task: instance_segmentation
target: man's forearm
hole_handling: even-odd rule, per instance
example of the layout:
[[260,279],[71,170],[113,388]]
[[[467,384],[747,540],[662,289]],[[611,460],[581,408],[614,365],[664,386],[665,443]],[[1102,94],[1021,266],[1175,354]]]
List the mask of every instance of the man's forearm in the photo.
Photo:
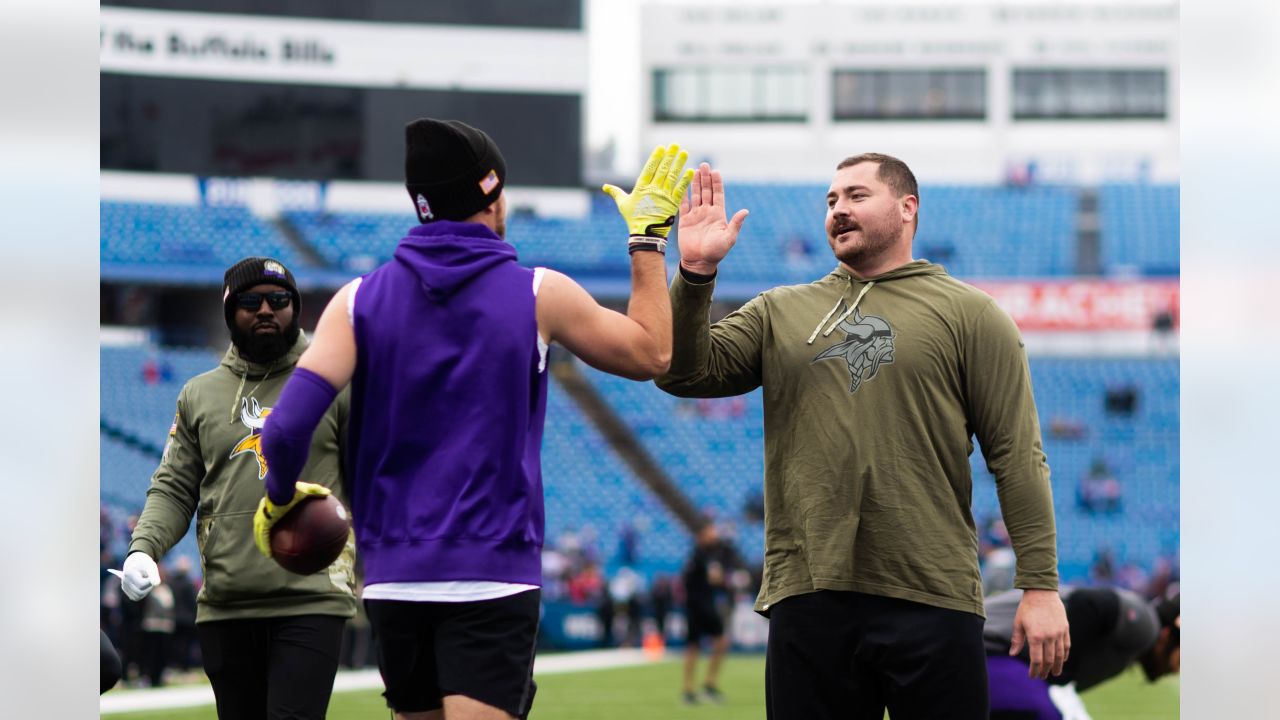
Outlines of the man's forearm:
[[627,311],[627,316],[644,329],[646,338],[645,355],[652,359],[658,375],[666,371],[671,361],[672,349],[672,316],[670,299],[666,284],[666,271],[664,257],[660,252],[638,251],[631,255],[631,281],[632,289]]
[[296,483],[308,457],[312,436],[320,421],[337,394],[337,390],[319,375],[304,368],[297,368],[286,384],[276,405],[268,416],[262,434],[262,450],[268,466],[266,485],[268,498],[277,505],[286,503],[293,497]]
[[1015,586],[1022,589],[1035,589],[1056,590],[1059,582],[1057,570],[1056,530],[1051,497],[1045,481],[1037,478],[1025,482],[1007,481],[998,483],[997,489],[1003,518],[1016,556]]
[[678,276],[673,279],[669,294],[673,320],[673,345],[670,367],[667,373],[657,381],[658,386],[665,391],[680,395],[689,392],[695,392],[704,375],[710,341],[709,308],[713,283],[693,285],[684,271],[678,271]]

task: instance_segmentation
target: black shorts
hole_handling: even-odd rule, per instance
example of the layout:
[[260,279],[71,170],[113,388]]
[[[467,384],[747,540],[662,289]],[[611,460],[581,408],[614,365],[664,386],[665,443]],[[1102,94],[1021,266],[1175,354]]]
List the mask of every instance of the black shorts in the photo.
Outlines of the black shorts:
[[697,643],[706,638],[718,638],[724,635],[724,625],[722,617],[712,602],[703,604],[691,604],[686,608],[687,638],[688,643]]
[[415,602],[384,600],[363,601],[378,644],[378,664],[386,689],[384,693],[389,707],[398,712],[420,712],[441,709],[444,695],[462,695],[498,708],[518,718],[527,715],[533,695],[532,671],[540,611],[540,590],[530,590],[502,598],[469,602]]

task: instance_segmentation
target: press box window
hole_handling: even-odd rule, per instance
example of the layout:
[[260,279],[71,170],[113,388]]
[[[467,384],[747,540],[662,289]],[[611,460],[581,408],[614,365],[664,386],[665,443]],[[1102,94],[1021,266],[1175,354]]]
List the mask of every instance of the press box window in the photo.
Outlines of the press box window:
[[686,69],[659,69],[654,71],[654,121],[659,122],[714,122],[737,121],[775,122],[804,122],[807,114],[806,72],[802,69],[780,68],[690,68]]
[[897,120],[944,119],[981,120],[986,118],[986,71],[981,69],[949,70],[914,70],[836,70],[833,79],[833,114],[835,120]]
[[1162,119],[1166,117],[1167,79],[1165,70],[1061,69],[1014,69],[1014,119]]

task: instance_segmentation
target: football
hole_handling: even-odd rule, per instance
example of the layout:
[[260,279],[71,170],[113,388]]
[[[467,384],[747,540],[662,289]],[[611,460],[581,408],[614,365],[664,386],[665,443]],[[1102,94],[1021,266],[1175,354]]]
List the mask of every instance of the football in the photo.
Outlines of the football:
[[300,502],[279,520],[271,529],[270,544],[273,559],[283,568],[293,573],[307,575],[321,571],[334,562],[342,552],[349,536],[350,524],[348,513],[336,497],[330,495],[321,497],[310,497]]

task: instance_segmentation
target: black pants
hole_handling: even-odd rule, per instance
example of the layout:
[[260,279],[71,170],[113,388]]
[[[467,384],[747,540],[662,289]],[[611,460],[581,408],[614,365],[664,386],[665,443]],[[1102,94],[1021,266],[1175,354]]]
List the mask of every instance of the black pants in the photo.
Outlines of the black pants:
[[172,637],[171,633],[143,631],[140,643],[142,658],[142,672],[148,679],[150,687],[161,687],[163,683],[163,673],[168,664],[170,646]]
[[100,629],[100,694],[104,693],[111,688],[120,680],[122,671],[120,658],[105,632]]
[[197,625],[204,667],[214,690],[219,720],[324,720],[338,664],[340,644],[345,618],[321,615],[304,615],[288,617],[205,622]]
[[825,590],[784,599],[772,607],[766,662],[766,699],[768,720],[804,720],[849,719],[882,720],[886,707],[892,720],[985,720],[989,706],[985,653],[982,640],[983,619],[975,614],[861,593]]

